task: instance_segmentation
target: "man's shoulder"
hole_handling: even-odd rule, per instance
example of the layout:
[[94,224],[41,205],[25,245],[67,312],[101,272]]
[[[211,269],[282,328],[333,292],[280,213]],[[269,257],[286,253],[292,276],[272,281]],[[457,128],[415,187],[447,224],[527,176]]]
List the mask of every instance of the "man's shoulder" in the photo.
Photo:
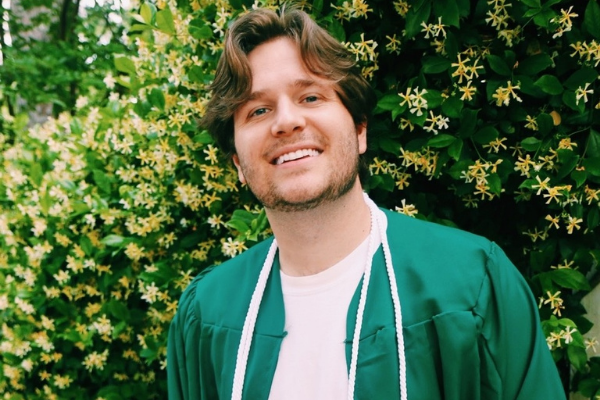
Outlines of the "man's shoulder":
[[205,290],[205,288],[213,288],[215,285],[228,287],[233,285],[238,287],[249,278],[253,277],[257,277],[262,267],[273,238],[272,237],[253,246],[237,256],[226,261],[221,264],[212,266],[200,274],[197,290]]
[[489,251],[492,243],[486,238],[464,230],[454,227],[410,217],[393,211],[384,210],[388,219],[388,236],[390,236],[391,240],[396,239],[409,243],[420,248],[425,245],[432,251],[439,250],[478,251],[478,250]]
[[[274,239],[270,238],[259,243],[237,256],[221,264],[208,267],[196,276],[184,291],[180,301],[180,308],[188,309],[196,317],[202,316],[203,320],[216,323],[221,315],[243,315],[258,279],[258,276],[263,265],[269,248]],[[222,310],[227,310],[226,314]]]

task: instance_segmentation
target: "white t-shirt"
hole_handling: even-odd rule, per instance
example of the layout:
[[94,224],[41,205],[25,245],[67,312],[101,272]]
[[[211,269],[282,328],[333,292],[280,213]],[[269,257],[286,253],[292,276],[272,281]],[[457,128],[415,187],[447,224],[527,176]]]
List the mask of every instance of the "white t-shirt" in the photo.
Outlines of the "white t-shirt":
[[[347,312],[350,302],[363,275],[367,259],[369,236],[356,249],[340,262],[318,274],[300,277],[292,277],[281,272],[281,277],[285,311],[285,329],[288,335],[283,339],[269,397],[270,400],[326,400],[347,399],[348,375],[345,350]],[[371,262],[372,253],[367,262]]]

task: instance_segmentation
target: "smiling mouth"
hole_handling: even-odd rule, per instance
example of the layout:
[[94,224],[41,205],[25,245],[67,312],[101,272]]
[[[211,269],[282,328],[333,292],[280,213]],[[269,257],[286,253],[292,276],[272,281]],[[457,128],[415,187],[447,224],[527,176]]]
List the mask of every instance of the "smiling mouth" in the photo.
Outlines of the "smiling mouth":
[[273,164],[280,165],[286,162],[298,160],[304,158],[310,157],[314,157],[319,156],[320,152],[314,149],[302,149],[296,151],[284,154],[274,160]]

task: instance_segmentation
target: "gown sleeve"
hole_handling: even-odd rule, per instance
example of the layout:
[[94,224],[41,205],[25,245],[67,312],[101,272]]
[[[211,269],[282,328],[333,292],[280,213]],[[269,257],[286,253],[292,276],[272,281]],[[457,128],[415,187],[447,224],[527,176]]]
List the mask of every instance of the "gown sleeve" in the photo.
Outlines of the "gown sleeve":
[[177,312],[170,325],[167,348],[167,372],[168,394],[169,400],[202,400],[199,384],[200,365],[198,356],[200,343],[200,323],[195,305],[196,290],[198,284],[204,273],[193,280],[183,293],[179,303]]
[[530,289],[522,276],[499,247],[493,244],[487,262],[488,279],[483,285],[475,312],[483,318],[482,335],[480,341],[482,391],[480,399],[499,398],[509,400],[565,400],[566,396],[559,377],[557,369],[548,348],[540,325],[538,309]]

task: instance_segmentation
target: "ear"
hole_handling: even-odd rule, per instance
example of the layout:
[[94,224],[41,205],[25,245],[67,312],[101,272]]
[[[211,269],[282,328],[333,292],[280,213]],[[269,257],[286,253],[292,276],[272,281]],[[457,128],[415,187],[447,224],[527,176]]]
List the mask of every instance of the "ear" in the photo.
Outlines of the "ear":
[[238,177],[239,181],[243,184],[246,184],[246,180],[244,175],[240,164],[238,155],[236,154],[235,153],[232,157],[233,162],[236,168],[238,173]]
[[357,125],[356,129],[357,133],[358,143],[359,154],[363,154],[366,152],[367,148],[367,122],[365,121]]

